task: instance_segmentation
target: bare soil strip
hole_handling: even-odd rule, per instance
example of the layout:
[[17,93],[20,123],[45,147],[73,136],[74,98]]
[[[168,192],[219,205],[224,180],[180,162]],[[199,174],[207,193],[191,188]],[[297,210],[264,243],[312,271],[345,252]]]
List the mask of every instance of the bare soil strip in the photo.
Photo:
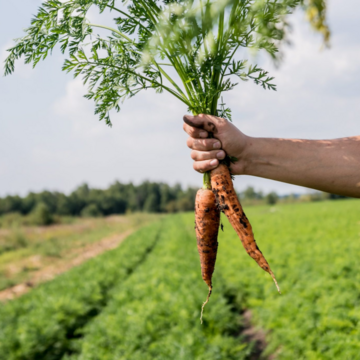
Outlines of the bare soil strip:
[[247,343],[253,343],[253,349],[251,354],[248,359],[251,360],[275,360],[277,356],[276,353],[266,356],[265,357],[264,352],[267,346],[266,337],[266,333],[263,329],[256,327],[252,324],[252,315],[251,310],[247,309],[242,313],[243,323],[243,328],[241,334],[244,339]]
[[104,252],[115,248],[120,245],[122,241],[132,233],[135,229],[130,229],[121,234],[116,234],[105,238],[93,244],[89,244],[79,249],[72,249],[71,253],[75,256],[70,259],[57,261],[56,264],[45,267],[35,272],[29,281],[21,283],[7,289],[0,291],[0,301],[4,301],[11,300],[26,293],[39,284],[50,280],[74,267],[79,265],[88,260]]

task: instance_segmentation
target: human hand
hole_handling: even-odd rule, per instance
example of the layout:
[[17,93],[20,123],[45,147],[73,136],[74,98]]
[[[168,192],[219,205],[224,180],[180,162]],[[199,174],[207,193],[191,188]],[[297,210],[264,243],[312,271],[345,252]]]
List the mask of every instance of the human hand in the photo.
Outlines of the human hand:
[[[234,125],[225,119],[210,115],[202,114],[196,116],[185,115],[183,128],[190,136],[187,140],[187,146],[192,149],[191,157],[194,161],[194,169],[199,172],[203,173],[211,170],[215,168],[219,165],[219,160],[223,160],[228,155],[237,158],[235,162],[231,164],[231,168],[232,174],[236,175],[243,174],[246,162],[245,154],[249,138],[244,134]],[[213,138],[208,140],[209,132],[213,133]]]

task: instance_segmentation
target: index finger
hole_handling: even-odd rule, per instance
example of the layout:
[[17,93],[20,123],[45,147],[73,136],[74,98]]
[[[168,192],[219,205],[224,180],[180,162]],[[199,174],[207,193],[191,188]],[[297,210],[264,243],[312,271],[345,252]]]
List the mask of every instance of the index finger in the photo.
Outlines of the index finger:
[[184,131],[191,137],[194,138],[207,138],[208,136],[208,132],[204,131],[205,130],[195,128],[184,123],[183,126]]
[[209,115],[205,114],[201,114],[196,116],[186,115],[183,117],[183,121],[188,125],[192,127],[197,129],[201,129],[211,133],[216,134],[217,132],[216,121],[216,117]]

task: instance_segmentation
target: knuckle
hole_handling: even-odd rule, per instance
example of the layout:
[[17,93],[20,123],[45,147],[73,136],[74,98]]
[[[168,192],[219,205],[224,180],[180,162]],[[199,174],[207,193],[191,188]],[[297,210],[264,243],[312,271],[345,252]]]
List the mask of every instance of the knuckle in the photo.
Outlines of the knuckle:
[[197,158],[197,152],[193,150],[190,155],[193,160],[196,160]]
[[209,140],[204,141],[204,145],[207,151],[208,150],[213,150],[213,145],[215,141],[213,139],[209,139]]
[[198,137],[198,133],[197,129],[189,127],[189,129],[188,133],[191,137],[196,138]]
[[190,137],[189,137],[186,142],[187,146],[190,148],[194,147],[193,146],[193,139]]
[[190,126],[186,124],[184,124],[183,127],[184,131],[191,137],[195,137],[192,135],[194,135],[194,131],[195,129]]
[[194,149],[198,150],[202,150],[200,151],[204,150],[203,141],[204,140],[197,139],[195,140],[194,141]]
[[[211,146],[212,149],[216,149],[217,150],[221,149],[222,145],[220,140],[216,139],[212,139]],[[216,145],[218,146],[215,146]]]
[[211,150],[209,153],[209,157],[210,161],[212,159],[216,159],[217,157],[217,151],[215,150]]
[[199,167],[199,166],[198,162],[194,162],[193,165],[194,170],[198,172],[202,172],[202,171]]

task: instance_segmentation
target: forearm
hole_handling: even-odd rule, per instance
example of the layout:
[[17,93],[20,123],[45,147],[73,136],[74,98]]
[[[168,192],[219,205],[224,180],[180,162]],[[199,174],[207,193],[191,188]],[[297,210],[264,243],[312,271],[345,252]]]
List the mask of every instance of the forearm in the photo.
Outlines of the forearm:
[[288,139],[262,138],[248,138],[245,152],[243,156],[245,174],[261,177],[307,187],[333,193],[355,197],[360,197],[360,137],[354,137],[330,140],[310,140]]

